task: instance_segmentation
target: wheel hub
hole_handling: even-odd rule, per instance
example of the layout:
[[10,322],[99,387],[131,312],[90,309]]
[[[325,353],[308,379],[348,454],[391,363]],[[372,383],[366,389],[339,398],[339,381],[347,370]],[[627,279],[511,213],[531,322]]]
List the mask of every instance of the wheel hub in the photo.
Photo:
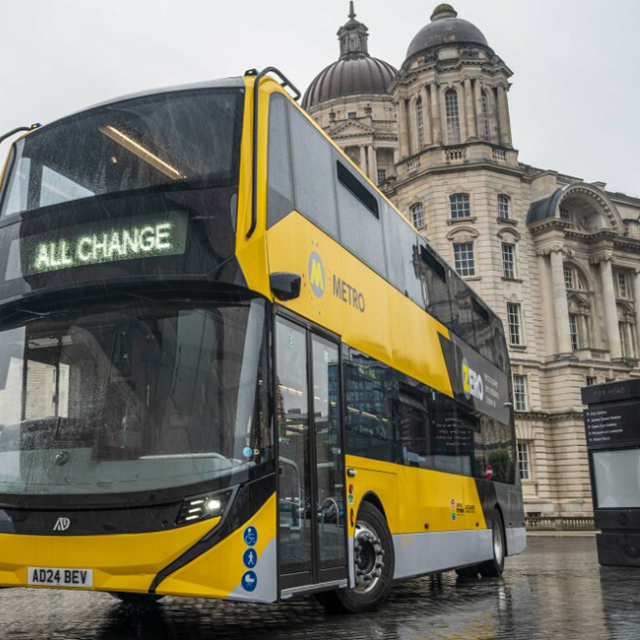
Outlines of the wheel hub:
[[382,574],[382,570],[384,566],[384,556],[385,552],[382,546],[382,541],[373,527],[368,523],[358,521],[355,528],[354,547],[354,553],[355,575],[356,585],[355,590],[360,593],[365,593],[371,591],[377,584]]

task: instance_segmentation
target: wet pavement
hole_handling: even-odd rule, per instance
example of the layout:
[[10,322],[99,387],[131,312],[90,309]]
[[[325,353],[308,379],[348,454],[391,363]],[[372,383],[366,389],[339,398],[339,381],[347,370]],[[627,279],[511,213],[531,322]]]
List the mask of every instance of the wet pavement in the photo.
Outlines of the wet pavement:
[[155,610],[141,613],[119,603],[106,594],[59,591],[0,590],[0,640],[178,640],[225,639],[262,640],[274,638],[339,640],[344,639],[460,640],[521,639],[636,640],[640,638],[640,570],[598,567],[594,538],[530,538],[526,553],[508,560],[503,579],[460,581],[453,572],[408,581],[396,585],[387,604],[379,613],[357,616],[330,616],[310,597],[270,606],[264,606],[166,598]]

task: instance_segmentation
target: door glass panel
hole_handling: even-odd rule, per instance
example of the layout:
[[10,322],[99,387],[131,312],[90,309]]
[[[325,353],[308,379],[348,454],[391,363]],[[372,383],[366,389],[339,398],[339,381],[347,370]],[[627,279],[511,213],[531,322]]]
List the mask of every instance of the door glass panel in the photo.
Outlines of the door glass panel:
[[336,345],[313,335],[312,339],[313,373],[313,398],[317,475],[317,499],[319,558],[321,568],[341,566],[345,565],[345,534],[344,475],[341,459],[339,372],[339,353]]
[[311,499],[309,473],[309,418],[306,331],[278,318],[276,330],[276,413],[279,424],[280,457],[279,462],[280,475],[279,490],[279,521],[281,573],[311,571]]

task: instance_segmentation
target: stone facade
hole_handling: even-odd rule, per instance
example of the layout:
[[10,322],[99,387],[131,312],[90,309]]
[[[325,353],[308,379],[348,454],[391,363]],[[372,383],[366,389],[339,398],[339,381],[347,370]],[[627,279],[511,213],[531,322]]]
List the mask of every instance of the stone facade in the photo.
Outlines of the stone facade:
[[606,190],[605,182],[585,183],[582,179],[522,164],[512,141],[508,97],[512,72],[476,27],[458,17],[451,5],[438,5],[429,24],[418,33],[410,45],[408,55],[387,91],[377,96],[339,96],[312,106],[308,111],[375,183],[379,166],[385,167],[383,191],[502,318],[510,347],[516,406],[516,427],[527,513],[563,516],[591,515],[592,508],[580,389],[587,385],[640,375],[640,200]]

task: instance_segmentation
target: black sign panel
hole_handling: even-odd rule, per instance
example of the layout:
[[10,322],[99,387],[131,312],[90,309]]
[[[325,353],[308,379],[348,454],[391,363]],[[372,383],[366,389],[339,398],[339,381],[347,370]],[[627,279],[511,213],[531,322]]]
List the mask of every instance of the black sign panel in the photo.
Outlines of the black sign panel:
[[635,402],[604,404],[585,411],[585,424],[588,449],[632,448],[630,447],[640,446],[640,403]]

